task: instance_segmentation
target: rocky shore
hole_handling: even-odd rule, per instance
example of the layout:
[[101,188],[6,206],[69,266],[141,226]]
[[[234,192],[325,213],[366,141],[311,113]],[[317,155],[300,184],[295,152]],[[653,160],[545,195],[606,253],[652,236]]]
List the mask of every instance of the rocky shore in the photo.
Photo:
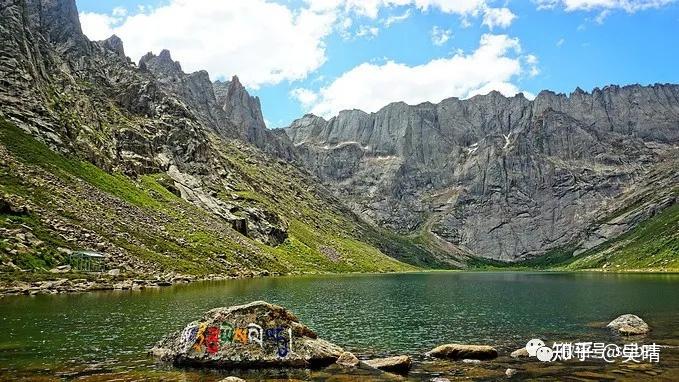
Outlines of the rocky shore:
[[66,277],[48,280],[32,281],[15,281],[0,283],[0,297],[15,295],[50,295],[62,293],[77,293],[112,290],[138,290],[164,287],[202,281],[216,281],[264,276],[269,276],[269,272],[261,273],[250,273],[235,276],[213,275],[199,276],[172,274],[157,276],[153,278],[125,277],[118,274],[113,275],[109,273],[103,274],[95,279],[89,278],[72,278]]
[[[491,345],[454,343],[442,344],[423,354],[403,355],[381,358],[358,356],[340,346],[320,338],[317,333],[303,323],[290,310],[260,300],[242,305],[216,308],[206,312],[198,319],[188,323],[181,329],[165,336],[148,352],[160,362],[183,368],[204,368],[217,369],[223,372],[246,373],[239,376],[230,376],[222,381],[237,381],[250,370],[312,370],[329,375],[350,375],[361,380],[403,380],[425,372],[429,381],[447,382],[450,370],[463,369],[467,372],[486,372],[485,377],[513,378],[523,373],[534,372],[533,367],[553,361],[552,348],[540,339],[532,339],[522,348],[511,353],[500,351]],[[629,328],[635,328],[634,335],[646,334],[651,328],[640,318],[630,313],[614,319],[607,327],[615,334],[625,336],[632,335]],[[413,357],[418,365],[414,369]]]

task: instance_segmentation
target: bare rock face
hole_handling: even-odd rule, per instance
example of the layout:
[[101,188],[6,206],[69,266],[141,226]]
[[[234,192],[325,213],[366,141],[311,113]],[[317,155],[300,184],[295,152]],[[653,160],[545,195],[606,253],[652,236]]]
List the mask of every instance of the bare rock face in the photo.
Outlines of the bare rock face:
[[[437,104],[408,105],[401,102],[388,105],[373,114],[349,109],[328,120],[309,114],[295,121],[285,130],[297,149],[299,161],[321,179],[360,216],[379,225],[404,233],[423,232],[434,240],[481,257],[510,261],[538,256],[552,249],[573,246],[578,250],[590,249],[602,236],[607,239],[628,231],[641,219],[601,226],[604,212],[624,207],[623,195],[633,193],[656,176],[668,179],[678,155],[676,146],[679,141],[679,85],[657,84],[650,86],[609,86],[586,93],[579,89],[568,96],[545,91],[531,101],[521,95],[506,97],[494,92],[464,100],[449,98]],[[666,187],[656,184],[653,189],[661,191]]]
[[449,344],[445,344],[437,347],[426,353],[427,356],[446,359],[460,360],[464,359],[477,360],[487,360],[496,358],[498,356],[498,352],[494,347],[486,345]]
[[213,309],[207,312],[200,320],[189,323],[183,330],[170,334],[150,350],[151,354],[163,361],[170,362],[179,366],[216,367],[230,369],[243,369],[265,367],[299,367],[322,366],[334,363],[344,351],[338,346],[321,339],[310,329],[301,323],[295,315],[284,308],[261,301],[257,301],[244,305]]
[[250,95],[240,81],[238,77],[234,75],[229,82],[216,81],[212,84],[217,103],[228,119],[232,124],[239,127],[238,138],[250,143],[264,151],[286,160],[291,160],[295,158],[294,147],[286,135],[267,129],[262,113],[260,101],[258,97]]
[[625,314],[618,317],[609,323],[607,327],[616,332],[622,335],[642,335],[647,333],[651,330],[648,324],[639,317],[633,314]]
[[116,53],[120,58],[126,59],[122,40],[116,35],[112,35],[112,36],[105,40],[101,41],[101,44],[107,49],[111,51]]
[[[213,85],[207,72],[184,73],[180,64],[174,61],[169,50],[163,50],[157,55],[148,52],[135,66],[125,55],[122,41],[116,35],[99,42],[89,41],[81,31],[75,1],[32,0],[6,2],[0,9],[0,15],[3,21],[0,30],[0,117],[10,121],[55,149],[89,161],[106,171],[118,171],[134,177],[141,174],[170,172],[173,182],[167,188],[188,201],[226,220],[241,234],[275,247],[287,238],[287,223],[276,213],[263,207],[219,199],[216,184],[230,190],[234,189],[233,170],[227,154],[218,149],[221,140],[247,140],[240,134],[243,127],[235,123],[249,124],[245,118],[236,119],[224,110],[224,103],[239,105],[239,115],[252,115],[262,123],[252,128],[265,129],[258,100],[251,98],[240,84],[224,99],[217,99]],[[288,138],[281,139],[267,130],[265,142],[285,142],[280,144],[267,143],[266,147],[293,147]]]

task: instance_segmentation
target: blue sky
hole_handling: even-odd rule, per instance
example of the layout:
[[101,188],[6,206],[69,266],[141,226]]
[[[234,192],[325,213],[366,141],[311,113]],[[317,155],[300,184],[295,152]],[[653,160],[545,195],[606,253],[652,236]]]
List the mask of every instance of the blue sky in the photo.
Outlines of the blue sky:
[[358,108],[374,111],[390,102],[403,100],[409,103],[436,102],[449,96],[466,97],[496,89],[509,96],[520,91],[530,97],[544,88],[568,94],[578,86],[586,90],[611,84],[679,82],[679,3],[671,0],[547,0],[525,1],[461,0],[315,0],[297,1],[249,0],[245,1],[177,0],[121,0],[117,1],[77,0],[84,31],[92,39],[102,39],[115,32],[122,38],[128,55],[136,62],[144,52],[168,48],[187,72],[206,68],[213,79],[225,79],[236,73],[252,94],[259,96],[269,127],[282,127],[309,111],[328,117],[345,108]]

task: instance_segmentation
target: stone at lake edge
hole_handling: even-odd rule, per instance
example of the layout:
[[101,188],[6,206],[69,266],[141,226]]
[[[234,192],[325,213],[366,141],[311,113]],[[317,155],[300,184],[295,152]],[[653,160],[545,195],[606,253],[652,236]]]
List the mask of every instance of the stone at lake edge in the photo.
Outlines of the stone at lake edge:
[[350,352],[343,352],[339,357],[336,362],[339,365],[345,367],[355,367],[359,365],[360,363],[359,359],[352,353]]
[[639,317],[633,314],[625,314],[618,317],[609,323],[607,327],[615,331],[620,334],[625,335],[640,335],[648,333],[650,330],[650,328],[646,322],[645,322]]
[[470,359],[487,360],[496,358],[498,356],[498,352],[494,347],[486,345],[447,344],[445,344],[437,347],[426,353],[426,355],[438,358],[444,358],[457,360],[464,359]]
[[510,357],[515,358],[524,358],[529,357],[529,355],[528,350],[524,347],[525,348],[521,348],[514,351],[510,354]]
[[172,333],[159,342],[149,352],[162,361],[170,362],[177,366],[217,367],[227,369],[243,369],[263,367],[304,367],[328,365],[336,361],[344,351],[341,347],[321,339],[310,329],[301,323],[294,314],[282,307],[262,301],[258,301],[247,304],[229,307],[216,308],[206,312],[201,320],[189,323],[183,330]]
[[412,361],[410,357],[406,355],[401,355],[403,356],[398,356],[383,358],[374,359],[365,361],[368,366],[385,371],[399,373],[405,373],[409,371],[412,365]]

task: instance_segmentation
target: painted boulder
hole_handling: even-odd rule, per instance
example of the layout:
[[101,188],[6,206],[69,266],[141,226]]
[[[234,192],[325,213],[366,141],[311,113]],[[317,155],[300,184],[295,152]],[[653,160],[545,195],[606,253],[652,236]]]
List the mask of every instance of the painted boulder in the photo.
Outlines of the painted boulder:
[[344,351],[341,347],[321,339],[310,329],[301,323],[294,314],[282,307],[261,301],[257,301],[244,305],[212,309],[204,314],[200,320],[189,323],[180,331],[170,334],[159,342],[149,352],[162,361],[170,362],[177,366],[210,367],[230,369],[239,369],[277,367],[305,367],[324,366],[334,363]]

